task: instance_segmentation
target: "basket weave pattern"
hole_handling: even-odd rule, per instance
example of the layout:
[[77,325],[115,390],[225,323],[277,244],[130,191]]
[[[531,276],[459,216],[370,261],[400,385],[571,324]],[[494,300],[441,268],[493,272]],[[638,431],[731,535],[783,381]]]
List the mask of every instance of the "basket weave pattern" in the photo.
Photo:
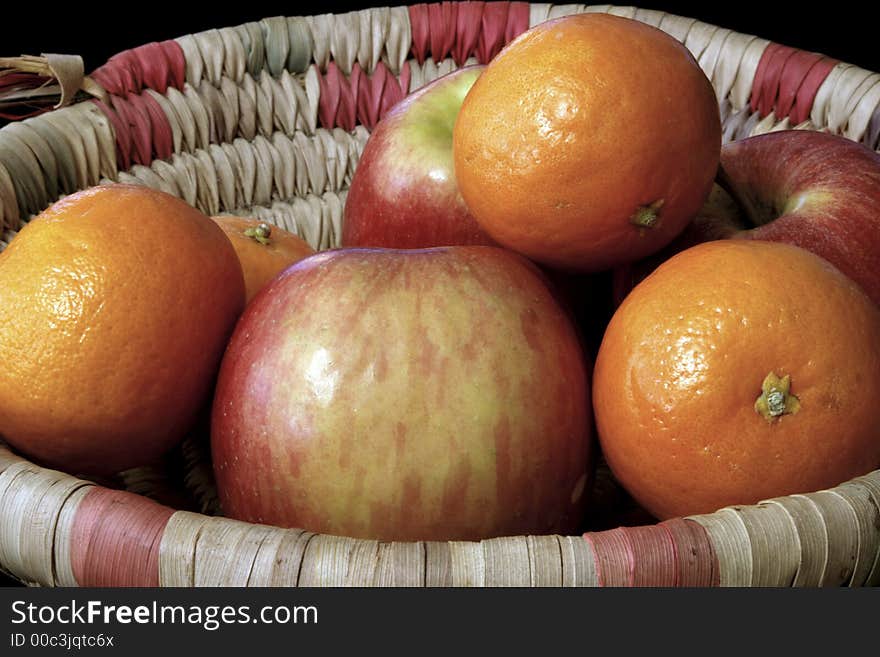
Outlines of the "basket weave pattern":
[[[684,17],[631,7],[535,4],[519,2],[449,2],[307,17],[278,17],[143,46],[115,56],[90,76],[106,93],[103,99],[76,103],[0,129],[0,250],[30,218],[67,193],[108,182],[131,182],[161,189],[212,215],[225,213],[258,217],[300,235],[318,250],[338,246],[347,188],[370,130],[389,107],[414,89],[460,66],[487,62],[516,35],[549,18],[580,12],[610,12],[658,26],[688,46],[713,84],[719,100],[725,141],[785,128],[825,130],[880,149],[880,75],[819,54],[800,51]],[[382,543],[237,522],[219,516],[204,444],[191,438],[175,453],[180,476],[161,465],[128,472],[103,485],[35,465],[0,446],[0,568],[26,583],[45,586],[808,586],[859,586],[880,584],[880,470],[836,487],[649,525],[590,532],[580,536],[518,536],[471,542]]]

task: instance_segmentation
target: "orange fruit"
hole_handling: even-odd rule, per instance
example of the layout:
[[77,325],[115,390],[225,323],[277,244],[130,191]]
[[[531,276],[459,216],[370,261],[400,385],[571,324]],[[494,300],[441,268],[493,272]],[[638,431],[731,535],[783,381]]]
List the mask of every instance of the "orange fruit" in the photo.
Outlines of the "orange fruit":
[[304,240],[296,235],[279,227],[252,218],[229,216],[216,216],[211,218],[223,229],[237,253],[244,275],[246,304],[250,301],[265,285],[284,269],[304,258],[315,253],[314,249]]
[[721,129],[718,102],[713,87],[689,51],[669,34],[639,21],[611,15],[588,13],[549,20],[520,35],[490,61],[465,98],[454,127],[453,148],[456,179],[465,202],[484,231],[502,245],[547,265],[571,270],[598,271],[645,256],[672,240],[701,206],[712,185],[720,157]]
[[755,503],[774,497],[824,489],[880,468],[880,311],[857,285],[823,259],[797,246],[759,241],[722,240],[694,246],[670,258],[631,291],[611,319],[595,362],[593,403],[602,452],[617,479],[643,507],[660,519],[715,511],[724,506]]
[[104,474],[147,463],[174,445],[194,422],[209,397],[228,338],[243,307],[243,277],[235,253],[223,231],[205,215],[173,196],[140,186],[110,185],[90,189],[65,197],[27,224],[0,255],[0,430],[2,438],[27,456],[68,472]]

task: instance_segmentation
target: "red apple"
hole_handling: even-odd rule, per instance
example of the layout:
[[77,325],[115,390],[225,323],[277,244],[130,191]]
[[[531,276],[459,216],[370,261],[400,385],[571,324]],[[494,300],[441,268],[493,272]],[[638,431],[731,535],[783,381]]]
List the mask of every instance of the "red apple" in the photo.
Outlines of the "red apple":
[[453,171],[452,134],[454,123],[465,96],[485,66],[468,66],[439,78],[409,95],[392,108],[375,127],[365,146],[351,183],[344,210],[342,245],[362,247],[415,248],[451,245],[494,244],[473,219],[460,194]]
[[859,284],[876,303],[880,304],[880,155],[860,144],[840,136],[814,131],[791,130],[768,133],[726,144],[722,149],[720,172],[715,189],[700,213],[677,239],[664,250],[644,260],[619,269],[615,273],[615,298],[619,302],[631,288],[671,255],[697,243],[717,239],[754,239],[783,242],[799,246],[823,257]]
[[232,518],[346,536],[387,540],[476,540],[494,536],[574,532],[582,518],[593,438],[588,376],[589,364],[570,316],[557,301],[539,270],[522,256],[491,246],[454,246],[420,250],[340,249],[311,256],[283,272],[254,299],[239,322],[221,366],[212,417],[212,455],[222,509]]

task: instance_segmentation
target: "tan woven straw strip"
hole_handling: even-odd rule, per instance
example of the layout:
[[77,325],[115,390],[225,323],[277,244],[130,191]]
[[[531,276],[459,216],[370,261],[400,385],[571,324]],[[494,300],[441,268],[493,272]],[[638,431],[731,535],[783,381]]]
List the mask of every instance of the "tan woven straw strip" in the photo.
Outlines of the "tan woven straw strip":
[[716,513],[694,516],[689,518],[703,526],[709,536],[718,556],[719,566],[719,585],[723,587],[747,587],[751,585],[753,573],[753,562],[752,549],[747,529],[740,516],[731,509],[723,509]]
[[19,223],[19,215],[16,197],[16,192],[12,180],[4,163],[0,159],[0,231],[10,230],[17,227]]
[[529,581],[523,585],[534,587],[561,587],[563,583],[560,537],[556,536],[536,536],[530,535],[525,537],[527,542],[526,553],[529,559]]
[[851,581],[858,560],[859,538],[858,521],[854,510],[843,499],[829,491],[821,491],[797,496],[808,500],[816,506],[825,524],[829,542],[821,586],[847,586]]
[[821,584],[827,559],[829,537],[822,517],[817,508],[807,499],[795,497],[786,497],[768,501],[768,504],[775,504],[785,510],[796,530],[800,549],[798,568],[792,584],[796,587],[817,587]]
[[748,585],[763,587],[789,587],[793,582],[798,568],[800,547],[796,531],[788,516],[783,509],[774,505],[758,505],[749,507],[735,507],[726,511],[737,515],[748,536],[752,558],[752,578]]
[[356,61],[366,72],[372,72],[379,61],[383,62],[395,73],[399,73],[408,56],[411,39],[409,19],[406,7],[381,7],[340,14],[326,14],[304,17],[273,17],[234,28],[206,31],[176,39],[186,55],[187,66],[186,77],[189,84],[196,86],[204,79],[218,87],[223,76],[239,81],[245,71],[257,76],[264,68],[274,77],[285,71],[302,74],[313,61],[323,70],[332,60],[348,75]]
[[297,132],[292,139],[277,131],[268,139],[258,135],[252,142],[237,138],[232,144],[214,145],[205,150],[177,154],[167,161],[157,160],[149,167],[137,165],[129,171],[118,174],[116,181],[147,185],[182,198],[209,215],[228,214],[253,216],[284,228],[304,238],[315,248],[324,249],[339,245],[344,196],[369,133],[360,127],[354,133],[317,129],[312,137]]
[[13,131],[8,129],[12,126],[7,126],[0,134],[0,160],[9,174],[18,203],[17,212],[11,216],[29,216],[42,210],[51,200],[46,187],[45,176],[35,153],[23,139],[22,131]]
[[195,567],[193,584],[200,587],[209,586],[246,586],[250,577],[257,551],[268,533],[278,530],[271,528],[230,521],[209,521],[202,525],[197,544],[194,563]]
[[116,178],[115,140],[108,121],[92,103],[81,103],[9,125],[0,130],[0,213],[3,228],[15,228],[19,221],[41,211],[63,194],[96,184],[101,177]]
[[296,586],[299,580],[303,557],[308,544],[316,535],[312,533],[299,530],[285,531],[277,546],[274,557],[270,564],[271,569],[261,577],[267,577],[272,586]]
[[486,571],[485,556],[481,545],[470,542],[453,541],[449,542],[452,586],[459,587],[486,587]]
[[865,137],[868,131],[870,121],[875,112],[880,108],[880,78],[871,76],[863,86],[864,92],[854,94],[850,102],[851,110],[847,113],[848,117],[844,134],[848,138],[865,143]]
[[[303,560],[298,585],[305,587],[341,587],[350,584],[349,574],[354,548],[360,542],[355,539],[337,536],[317,535],[310,540],[303,555]],[[365,550],[360,554],[361,558],[358,562],[359,568],[364,566],[364,556],[371,554],[371,548],[377,544],[369,541]],[[353,573],[352,579],[363,579],[363,572]]]
[[590,550],[582,538],[549,536],[497,538],[480,542],[414,543],[384,543],[261,526],[184,512],[172,515],[165,532],[160,553],[160,583],[164,586],[462,586],[591,586],[597,584]]
[[599,584],[594,555],[590,544],[581,537],[559,537],[560,553],[562,564],[562,581],[564,587],[595,587]]
[[[73,528],[79,507],[91,490],[93,486],[82,486],[75,490],[61,509],[57,522],[55,535],[54,554],[55,578],[54,585],[61,587],[76,587],[80,585],[76,577],[71,556],[73,549],[72,543],[74,539]],[[48,587],[52,584],[44,584]]]
[[863,95],[868,90],[862,87],[867,82],[874,82],[879,76],[856,66],[841,65],[837,67],[838,76],[836,77],[834,87],[827,90],[834,102],[829,102],[824,124],[833,132],[842,134],[855,100]]
[[272,578],[273,572],[279,558],[283,558],[282,545],[291,532],[266,531],[262,536],[260,544],[254,557],[247,585],[253,587],[267,587],[276,585]]
[[[377,565],[373,582],[373,586],[386,587],[416,587],[423,586],[426,579],[427,565],[425,561],[426,549],[423,542],[404,543],[394,542],[378,544]],[[455,572],[453,568],[453,583]]]
[[[851,482],[860,486],[867,492],[874,507],[880,510],[880,473],[876,472],[864,477],[857,478]],[[867,579],[867,585],[872,586],[880,586],[880,548],[877,548],[872,569]],[[876,522],[872,525],[870,521],[872,514],[865,516],[859,515],[860,520],[864,518],[870,519],[866,526],[877,528],[880,524]],[[863,548],[860,545],[860,552]]]
[[320,129],[312,137],[297,132],[292,138],[278,131],[269,138],[259,135],[250,142],[240,138],[229,144],[215,145],[189,153],[178,153],[168,160],[156,160],[150,168],[139,165],[117,175],[117,181],[152,183],[210,213],[255,205],[268,205],[273,201],[344,191],[349,184],[367,136],[363,129],[351,134],[337,129],[331,132]]
[[862,586],[876,580],[880,538],[880,507],[874,486],[880,476],[880,471],[828,490],[773,499],[755,506],[725,508],[716,513],[692,517],[709,532],[718,553],[722,586]]
[[857,559],[849,585],[855,587],[875,584],[875,579],[878,575],[877,568],[880,550],[880,510],[869,489],[857,481],[843,484],[834,489],[828,494],[839,497],[842,501],[842,505],[848,505],[853,511],[852,517],[856,519],[858,531],[858,542],[856,548]]
[[2,459],[0,477],[0,564],[12,575],[27,583],[53,587],[61,574],[69,573],[69,554],[55,550],[59,536],[67,536],[67,526],[58,520],[66,510],[75,509],[80,498],[72,496],[77,490],[88,487],[89,483],[60,472],[44,469],[14,457],[4,448],[0,448]]

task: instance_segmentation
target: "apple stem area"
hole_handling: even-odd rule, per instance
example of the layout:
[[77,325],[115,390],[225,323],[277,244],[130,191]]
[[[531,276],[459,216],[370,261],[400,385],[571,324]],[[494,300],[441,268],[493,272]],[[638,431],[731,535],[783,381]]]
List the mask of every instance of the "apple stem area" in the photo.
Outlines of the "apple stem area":
[[715,180],[716,184],[730,197],[739,209],[742,217],[752,227],[758,227],[770,222],[780,215],[776,208],[765,204],[759,204],[759,200],[742,193],[733,182],[723,166],[719,164]]

